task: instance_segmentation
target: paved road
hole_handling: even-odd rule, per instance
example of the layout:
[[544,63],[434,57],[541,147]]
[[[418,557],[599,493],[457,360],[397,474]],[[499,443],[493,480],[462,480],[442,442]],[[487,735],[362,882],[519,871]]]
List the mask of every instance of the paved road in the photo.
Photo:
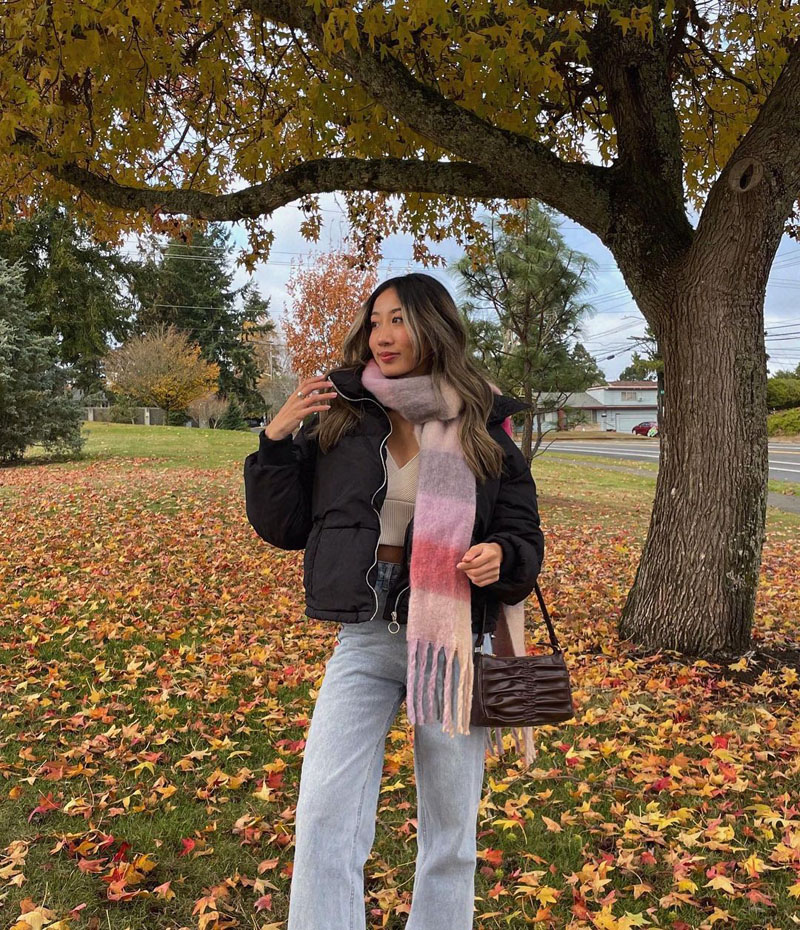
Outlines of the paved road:
[[[769,506],[785,512],[800,514],[800,496],[789,494],[781,494],[773,492],[768,492],[767,502]],[[584,467],[589,467],[627,473],[639,476],[648,473],[631,466],[620,465],[599,461],[589,461],[587,457],[583,463]],[[652,471],[648,474],[654,475]]]
[[[659,440],[635,441],[598,440],[570,441],[556,441],[549,444],[547,451],[576,457],[589,456],[651,462],[658,465],[659,451]],[[769,477],[774,480],[800,483],[800,443],[769,443]]]

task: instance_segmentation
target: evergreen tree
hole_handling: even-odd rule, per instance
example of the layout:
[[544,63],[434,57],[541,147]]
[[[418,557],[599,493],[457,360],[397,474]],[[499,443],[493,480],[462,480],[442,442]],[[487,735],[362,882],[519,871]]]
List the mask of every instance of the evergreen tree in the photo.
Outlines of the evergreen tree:
[[644,355],[637,351],[632,352],[632,362],[620,373],[619,380],[658,380],[659,372],[663,372],[663,360],[660,354],[656,338],[649,324],[645,328],[645,336],[633,339],[633,344],[642,345]]
[[250,428],[244,418],[242,408],[236,398],[232,398],[223,414],[216,422],[216,428],[220,429],[237,430],[247,430]]
[[73,369],[73,384],[87,394],[101,389],[103,378],[103,359],[107,352],[109,337],[122,342],[129,332],[132,304],[126,291],[136,274],[137,262],[127,259],[95,239],[87,226],[62,206],[48,205],[29,219],[21,218],[0,233],[0,255],[11,264],[19,261],[24,269],[25,300],[36,317],[36,332],[44,336],[56,335],[59,361]]
[[251,344],[245,335],[255,333],[264,322],[258,318],[266,305],[252,284],[236,290],[232,286],[234,274],[228,267],[230,231],[223,225],[211,224],[206,231],[195,231],[191,243],[169,242],[159,260],[150,257],[143,265],[135,285],[135,293],[140,306],[136,321],[137,333],[143,334],[160,324],[173,325],[187,334],[189,341],[200,346],[202,357],[219,368],[218,392],[225,398],[236,397],[246,408],[257,407],[257,414],[263,413],[263,403],[255,387],[260,373]]
[[0,256],[0,462],[6,464],[20,461],[26,448],[34,444],[42,444],[47,452],[79,452],[85,440],[81,435],[82,407],[66,393],[69,370],[59,365],[57,340],[55,336],[40,336],[41,320],[29,306],[24,289],[25,268],[20,264],[11,265]]
[[[468,302],[460,308],[466,319],[472,353],[499,387],[532,403],[533,411],[525,415],[522,442],[522,452],[529,461],[541,442],[541,414],[564,406],[570,393],[581,391],[604,376],[577,338],[581,323],[593,308],[581,299],[591,282],[592,260],[567,248],[551,213],[531,199],[501,222],[498,230],[492,221],[489,232],[490,245],[479,262],[466,256],[454,265]],[[534,420],[538,429],[535,444],[533,438]]]

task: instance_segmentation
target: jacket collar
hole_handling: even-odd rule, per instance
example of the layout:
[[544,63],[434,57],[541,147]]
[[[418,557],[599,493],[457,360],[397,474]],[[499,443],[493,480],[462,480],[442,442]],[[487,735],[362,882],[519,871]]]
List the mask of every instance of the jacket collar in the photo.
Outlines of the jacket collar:
[[[328,378],[343,395],[356,399],[370,398],[378,402],[374,395],[363,386],[361,379],[362,367],[351,367],[333,370],[328,373]],[[523,410],[529,409],[532,405],[510,396],[501,394],[493,396],[493,405],[487,420],[487,426],[504,421],[506,417]]]

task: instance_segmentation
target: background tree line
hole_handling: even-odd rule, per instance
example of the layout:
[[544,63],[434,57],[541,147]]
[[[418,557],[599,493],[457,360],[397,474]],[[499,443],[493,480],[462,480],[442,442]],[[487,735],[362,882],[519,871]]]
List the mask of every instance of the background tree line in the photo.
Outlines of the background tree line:
[[188,414],[211,425],[246,429],[245,417],[263,417],[269,407],[269,382],[276,372],[268,349],[276,331],[265,302],[252,282],[234,290],[228,230],[217,224],[161,247],[154,235],[144,258],[134,258],[97,240],[89,225],[61,206],[49,205],[30,217],[22,216],[0,233],[2,333],[3,460],[17,459],[28,444],[42,443],[49,449],[79,450],[79,416],[64,417],[65,407],[112,403],[118,420],[132,419],[134,404],[164,407],[169,422],[183,424]]
[[[282,405],[297,378],[338,366],[344,337],[361,304],[377,284],[377,253],[348,241],[340,249],[314,256],[294,268],[287,289],[291,299],[280,323],[286,346],[282,350],[267,304],[253,284],[232,288],[227,231],[217,224],[161,247],[151,239],[151,252],[136,260],[101,244],[64,209],[52,207],[0,234],[0,260],[14,264],[27,308],[27,338],[50,338],[49,354],[61,397],[71,386],[77,406],[110,400],[115,421],[133,422],[135,404],[164,408],[167,422],[181,426],[190,415],[202,426],[247,428],[247,418],[267,416]],[[451,269],[475,363],[504,391],[524,398],[532,408],[517,418],[523,429],[523,450],[529,461],[542,442],[544,413],[567,408],[564,426],[575,422],[567,404],[570,396],[605,377],[579,340],[581,326],[592,310],[583,297],[592,284],[592,262],[565,246],[552,213],[530,200],[499,223],[485,216],[493,244],[491,259],[480,263],[463,256]],[[24,410],[29,424],[48,422],[52,391],[43,406]],[[28,428],[22,435],[29,444],[34,434]]]

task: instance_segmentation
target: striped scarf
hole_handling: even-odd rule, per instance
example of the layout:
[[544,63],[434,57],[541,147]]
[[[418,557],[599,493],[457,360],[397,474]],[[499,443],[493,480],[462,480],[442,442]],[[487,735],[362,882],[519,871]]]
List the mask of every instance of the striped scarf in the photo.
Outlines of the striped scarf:
[[[433,706],[439,653],[444,652],[445,666],[442,728],[447,734],[469,733],[474,671],[471,608],[471,584],[466,574],[455,567],[471,544],[476,512],[476,478],[465,460],[459,438],[460,417],[464,402],[453,386],[445,382],[438,391],[430,375],[388,378],[384,376],[376,362],[370,358],[362,374],[362,383],[381,403],[411,421],[420,449],[418,487],[414,512],[407,633],[408,657],[407,684],[407,714],[410,724],[434,722],[438,718]],[[524,601],[514,605],[501,604],[495,635],[495,653],[499,655],[525,655]],[[517,751],[528,766],[536,756],[531,728],[513,728]],[[486,728],[486,750],[501,757],[504,753],[501,733]],[[510,433],[509,419],[503,424]],[[490,385],[495,393],[501,393],[496,386]],[[455,712],[451,696],[456,698]]]

